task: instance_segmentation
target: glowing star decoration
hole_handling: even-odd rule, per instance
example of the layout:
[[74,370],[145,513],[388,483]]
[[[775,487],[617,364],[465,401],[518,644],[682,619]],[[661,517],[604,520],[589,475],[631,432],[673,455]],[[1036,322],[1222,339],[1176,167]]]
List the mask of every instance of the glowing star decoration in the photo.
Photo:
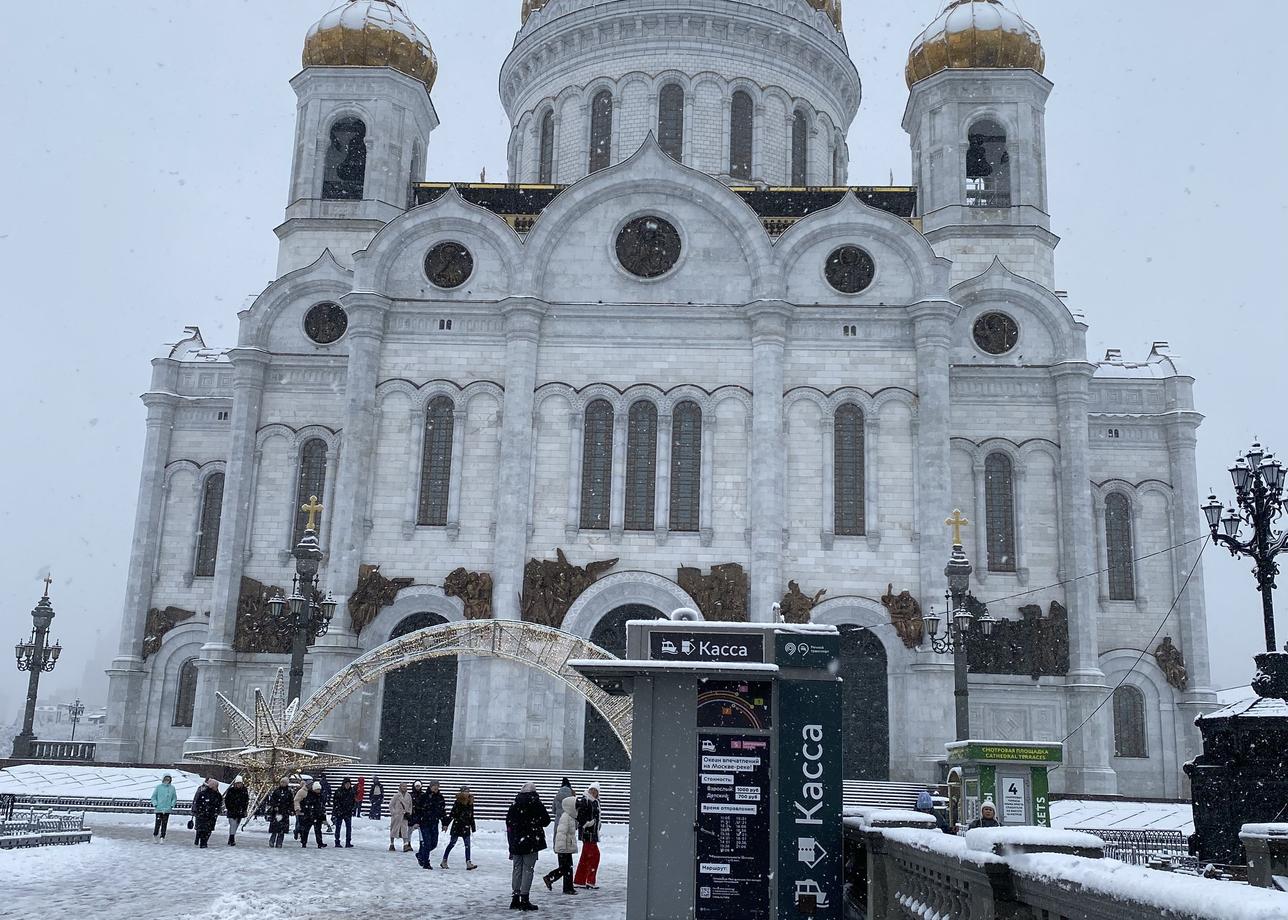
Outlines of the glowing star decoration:
[[250,794],[248,819],[254,816],[260,803],[282,779],[298,774],[316,775],[320,770],[355,762],[357,757],[307,750],[308,726],[297,723],[298,699],[287,702],[285,669],[279,669],[270,695],[266,701],[260,688],[256,688],[253,719],[220,693],[215,694],[231,734],[240,739],[243,746],[190,753],[186,759],[190,761],[232,767],[241,774]]

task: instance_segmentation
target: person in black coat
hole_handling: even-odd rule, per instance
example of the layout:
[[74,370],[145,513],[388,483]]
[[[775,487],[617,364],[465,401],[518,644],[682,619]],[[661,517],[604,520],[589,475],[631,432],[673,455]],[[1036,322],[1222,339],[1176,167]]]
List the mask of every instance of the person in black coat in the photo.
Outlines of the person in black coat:
[[432,781],[427,789],[413,794],[413,809],[408,818],[408,826],[417,826],[420,830],[420,841],[416,856],[418,862],[423,868],[433,870],[432,853],[438,842],[440,825],[447,817],[446,803],[437,781]]
[[342,822],[345,828],[345,848],[352,848],[351,836],[352,832],[352,818],[359,807],[356,796],[356,790],[350,779],[346,777],[334,794],[331,803],[334,828],[335,846],[340,848],[340,832]]
[[198,790],[194,797],[192,808],[192,820],[195,831],[194,845],[207,849],[209,838],[217,823],[218,817],[223,805],[223,798],[218,788],[218,781],[213,777],[209,777]]
[[373,782],[370,795],[370,806],[369,817],[372,821],[381,819],[384,796],[383,786],[378,778],[373,778]]
[[228,846],[236,846],[235,838],[237,830],[246,817],[249,805],[249,792],[244,783],[242,775],[237,775],[225,794],[224,799],[224,804],[229,826]]
[[986,800],[982,803],[980,817],[971,822],[967,830],[982,827],[988,828],[991,827],[1000,827],[1001,825],[996,819],[996,809],[994,803],[990,800]]
[[539,909],[530,903],[530,889],[539,852],[546,848],[544,828],[551,824],[552,819],[536,791],[533,783],[529,782],[524,785],[507,812],[506,827],[510,858],[513,862],[512,877],[512,899],[510,909],[531,911]]
[[275,789],[269,794],[264,803],[264,811],[269,821],[270,847],[282,848],[285,833],[289,830],[293,811],[293,797],[288,778],[283,778]]
[[299,816],[300,826],[299,835],[302,847],[307,847],[308,834],[311,828],[314,832],[318,849],[327,847],[322,838],[323,826],[326,816],[326,808],[322,796],[322,783],[314,781],[299,805]]

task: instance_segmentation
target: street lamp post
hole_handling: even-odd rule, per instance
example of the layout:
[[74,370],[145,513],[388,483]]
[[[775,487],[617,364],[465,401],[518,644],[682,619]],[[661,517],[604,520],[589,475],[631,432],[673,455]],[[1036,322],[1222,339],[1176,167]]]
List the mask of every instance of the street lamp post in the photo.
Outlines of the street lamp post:
[[289,673],[288,700],[298,700],[302,689],[304,660],[309,642],[326,634],[336,606],[329,592],[321,599],[317,573],[323,555],[316,533],[316,516],[324,509],[316,496],[311,496],[309,503],[300,508],[308,514],[305,532],[293,552],[296,562],[296,574],[293,579],[293,589],[290,598],[283,598],[280,593],[269,600],[268,604],[271,617],[292,637],[291,665]]
[[70,741],[74,741],[77,725],[84,713],[85,707],[78,697],[72,704],[65,704],[68,711],[72,727]]
[[51,645],[48,640],[50,625],[55,615],[48,593],[52,578],[47,576],[44,580],[45,588],[43,596],[31,613],[33,624],[31,637],[27,642],[20,641],[15,645],[16,663],[19,672],[30,672],[22,732],[14,738],[13,753],[14,758],[29,758],[35,737],[33,729],[40,673],[52,672],[61,653],[61,646],[56,642]]

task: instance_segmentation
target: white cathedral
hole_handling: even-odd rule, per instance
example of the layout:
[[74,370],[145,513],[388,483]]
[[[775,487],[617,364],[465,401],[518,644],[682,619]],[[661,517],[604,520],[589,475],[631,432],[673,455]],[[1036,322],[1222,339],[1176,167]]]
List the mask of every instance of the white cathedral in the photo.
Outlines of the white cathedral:
[[[1187,790],[1181,766],[1198,748],[1194,717],[1214,707],[1200,570],[1171,609],[1200,547],[1192,382],[1158,341],[1148,355],[1088,360],[1085,319],[1058,286],[1047,187],[1045,57],[1036,30],[999,0],[954,0],[913,43],[906,66],[913,187],[849,186],[847,141],[862,90],[841,29],[841,0],[528,0],[498,85],[511,125],[508,184],[426,182],[437,60],[404,0],[346,0],[311,27],[293,86],[300,100],[277,278],[241,313],[235,346],[209,346],[195,327],[153,361],[137,518],[102,760],[156,764],[229,743],[215,691],[246,705],[286,662],[290,641],[275,626],[265,600],[290,586],[310,496],[320,498],[321,582],[339,608],[306,657],[305,695],[362,653],[421,626],[494,616],[552,625],[623,654],[625,622],[691,606],[709,620],[809,619],[842,628],[847,778],[938,781],[953,728],[952,660],[923,641],[920,614],[943,609],[954,508],[970,519],[962,539],[976,569],[971,590],[999,625],[973,640],[970,707],[973,737],[1067,742],[1057,791],[1179,797]],[[515,663],[463,657],[421,663],[383,678],[328,717],[316,740],[368,762],[572,769],[621,767],[625,755],[596,713],[565,684]]]

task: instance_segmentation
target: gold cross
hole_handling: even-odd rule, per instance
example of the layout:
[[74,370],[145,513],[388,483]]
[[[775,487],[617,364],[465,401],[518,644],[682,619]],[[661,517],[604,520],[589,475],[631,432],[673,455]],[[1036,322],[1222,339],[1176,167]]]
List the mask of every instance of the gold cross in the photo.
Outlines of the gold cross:
[[959,509],[955,509],[951,517],[945,520],[945,524],[953,529],[953,539],[954,545],[962,545],[961,528],[971,522],[963,517]]
[[306,530],[315,530],[315,517],[321,513],[323,506],[319,501],[317,495],[312,495],[310,499],[309,503],[301,506],[301,510],[307,513],[308,517],[306,525]]
[[44,596],[48,597],[48,592],[50,584],[52,583],[52,579],[51,575],[47,573],[46,577],[43,580],[45,587],[44,592]]

